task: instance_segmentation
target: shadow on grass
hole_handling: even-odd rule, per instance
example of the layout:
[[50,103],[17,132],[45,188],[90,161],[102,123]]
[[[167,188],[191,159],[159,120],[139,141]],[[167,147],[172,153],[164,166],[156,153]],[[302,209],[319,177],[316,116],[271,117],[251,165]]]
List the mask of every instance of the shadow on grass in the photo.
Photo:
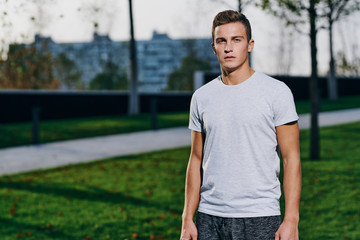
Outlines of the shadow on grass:
[[25,238],[30,237],[34,235],[38,235],[35,237],[40,237],[39,234],[43,235],[42,237],[46,239],[56,237],[56,238],[65,239],[73,239],[73,236],[68,235],[60,231],[51,225],[38,225],[19,222],[12,219],[8,219],[2,218],[0,216],[0,224],[1,226],[0,235],[8,233],[13,234],[14,238]]
[[128,204],[136,206],[152,207],[166,211],[175,212],[179,214],[181,213],[178,209],[172,208],[163,203],[158,202],[154,202],[151,200],[146,200],[139,198],[134,197],[129,195],[117,192],[111,191],[106,190],[92,186],[88,187],[91,191],[79,190],[81,189],[68,188],[60,187],[54,184],[43,184],[24,182],[8,182],[0,181],[0,185],[3,188],[13,189],[27,191],[34,193],[45,194],[59,197],[63,197],[69,199],[74,199],[97,202],[113,203],[118,204]]

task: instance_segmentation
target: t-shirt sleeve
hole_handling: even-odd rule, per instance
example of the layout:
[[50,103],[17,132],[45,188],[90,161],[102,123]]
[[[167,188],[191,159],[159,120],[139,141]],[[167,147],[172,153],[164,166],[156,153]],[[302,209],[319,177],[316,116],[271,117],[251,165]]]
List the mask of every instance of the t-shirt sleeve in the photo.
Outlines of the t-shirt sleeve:
[[275,126],[278,126],[286,124],[292,122],[297,121],[299,118],[297,114],[293,95],[290,89],[284,84],[284,88],[280,90],[278,94],[276,94],[276,99],[274,103],[274,118]]
[[196,94],[193,94],[191,101],[190,108],[189,127],[189,129],[199,132],[203,132],[202,124],[202,120],[200,116],[199,106],[197,101]]

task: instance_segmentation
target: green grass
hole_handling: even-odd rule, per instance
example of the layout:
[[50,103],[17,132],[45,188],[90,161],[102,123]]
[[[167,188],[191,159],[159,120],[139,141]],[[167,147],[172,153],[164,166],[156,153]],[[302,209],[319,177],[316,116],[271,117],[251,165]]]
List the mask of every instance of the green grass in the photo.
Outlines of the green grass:
[[[332,111],[346,109],[356,108],[360,108],[360,96],[349,96],[347,97],[342,97],[340,98],[336,101],[331,101],[327,99],[322,99],[321,102],[321,106],[320,111],[324,112],[327,111]],[[298,114],[309,113],[311,109],[310,101],[306,100],[296,101],[296,106]]]
[[[137,116],[117,116],[99,117],[79,119],[41,121],[40,125],[40,139],[41,143],[90,137],[139,131],[151,129],[151,114],[141,114]],[[29,122],[23,123],[4,124],[0,125],[0,148],[31,144],[32,142],[32,124]],[[165,128],[183,126],[187,126],[189,116],[188,112],[181,112],[179,113],[166,113],[158,115],[158,128]],[[354,108],[360,108],[360,96],[353,96],[349,97],[344,97],[335,102],[324,100],[322,102],[322,111],[327,111]],[[297,110],[299,114],[310,112],[310,105],[309,101],[296,101]]]
[[184,175],[189,151],[188,147],[174,150],[135,155],[98,162],[57,169],[10,176],[0,177],[0,233],[1,239],[15,239],[19,236],[29,239],[91,239],[132,239],[133,234],[138,234],[137,239],[174,239],[178,237],[181,211],[182,211],[184,186]]
[[[106,135],[132,132],[137,131],[147,130],[151,129],[151,114],[141,114],[136,116],[118,116],[98,117],[82,119],[55,120],[47,121],[42,121],[40,124],[40,141],[43,143],[64,140],[74,139]],[[28,122],[26,123],[22,123],[6,124],[0,125],[0,132],[1,136],[0,141],[0,148],[30,144],[32,143],[32,124]],[[187,125],[189,116],[187,112],[182,112],[178,113],[174,113],[158,114],[158,128],[167,128]]]
[[[181,225],[181,214],[183,205],[185,172],[190,148],[182,148],[121,157],[60,168],[0,177],[0,239],[80,239],[178,239]],[[360,188],[360,122],[321,129],[322,160],[314,162],[308,159],[309,131],[301,131],[300,137],[302,157],[303,185],[300,214],[300,239],[310,240],[349,239],[360,239]]]
[[321,128],[320,132],[321,140],[321,161],[309,161],[309,131],[300,131],[303,179],[303,187],[300,216],[301,220],[300,225],[301,239],[360,239],[360,175],[360,122],[347,124],[331,127]]

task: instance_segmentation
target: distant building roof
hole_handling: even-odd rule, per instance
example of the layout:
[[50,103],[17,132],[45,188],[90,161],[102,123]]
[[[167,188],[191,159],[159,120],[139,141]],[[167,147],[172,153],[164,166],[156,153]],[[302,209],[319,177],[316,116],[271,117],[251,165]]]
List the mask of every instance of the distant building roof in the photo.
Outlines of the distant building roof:
[[152,41],[153,40],[171,40],[166,33],[158,33],[157,31],[153,31]]
[[93,37],[93,41],[112,41],[109,36],[108,34],[104,35],[101,35],[96,32],[94,32]]

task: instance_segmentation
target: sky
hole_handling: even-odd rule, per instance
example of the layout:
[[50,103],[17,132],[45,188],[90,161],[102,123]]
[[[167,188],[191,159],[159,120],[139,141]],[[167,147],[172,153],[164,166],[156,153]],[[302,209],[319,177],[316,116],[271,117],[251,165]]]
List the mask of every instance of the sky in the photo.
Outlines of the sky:
[[[76,42],[91,41],[94,29],[93,22],[97,22],[99,26],[97,30],[100,34],[108,34],[115,41],[126,41],[130,38],[129,21],[129,9],[128,0],[38,0],[40,8],[33,4],[28,4],[35,0],[0,0],[0,9],[6,9],[5,22],[11,22],[12,26],[4,27],[0,34],[0,39],[5,39],[9,42],[33,42],[35,32],[39,32],[44,36],[50,36],[55,42]],[[137,40],[147,40],[151,39],[153,32],[167,33],[172,39],[185,38],[211,38],[211,26],[213,18],[219,11],[237,8],[237,0],[228,0],[225,4],[218,0],[133,0],[133,5],[135,36]],[[252,6],[246,6],[244,12],[251,22],[255,47],[252,57],[252,67],[256,70],[271,74],[287,72],[293,75],[308,75],[310,71],[310,58],[309,37],[284,26],[280,20],[267,14]],[[335,51],[345,51],[348,55],[360,54],[360,48],[355,51],[350,46],[360,41],[360,31],[358,27],[360,23],[360,14],[356,14],[335,25],[334,37],[335,45]],[[327,31],[323,30],[318,33],[318,51],[319,73],[323,75],[327,73],[329,57],[329,50]],[[20,7],[22,2],[27,2],[26,7]],[[100,11],[94,11],[97,7]],[[30,19],[35,16],[34,20]]]

